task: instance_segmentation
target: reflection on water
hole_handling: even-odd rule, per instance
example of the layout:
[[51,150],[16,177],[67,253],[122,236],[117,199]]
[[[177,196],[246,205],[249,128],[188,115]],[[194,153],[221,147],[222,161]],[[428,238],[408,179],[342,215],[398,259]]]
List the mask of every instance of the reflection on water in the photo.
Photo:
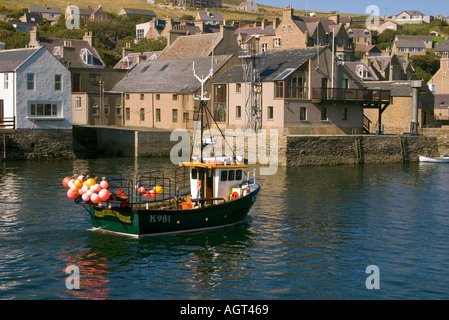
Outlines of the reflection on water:
[[[136,239],[107,235],[91,231],[89,217],[83,209],[73,205],[65,196],[61,178],[80,173],[119,172],[129,176],[160,166],[169,169],[174,166],[165,159],[93,159],[46,162],[5,162],[0,165],[0,299],[297,299],[447,299],[449,267],[447,259],[449,216],[447,191],[449,187],[449,165],[432,165],[412,164],[321,167],[279,168],[275,176],[256,176],[262,189],[246,223],[228,228],[207,232]],[[380,268],[381,290],[366,290],[366,267],[373,264]],[[64,271],[69,264],[80,267],[80,290],[68,290],[64,284],[68,276]]]

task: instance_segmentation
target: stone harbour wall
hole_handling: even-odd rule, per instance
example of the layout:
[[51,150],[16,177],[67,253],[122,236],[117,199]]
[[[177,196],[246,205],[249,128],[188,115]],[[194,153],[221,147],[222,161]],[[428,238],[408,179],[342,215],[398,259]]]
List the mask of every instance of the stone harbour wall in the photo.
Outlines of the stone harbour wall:
[[356,136],[321,136],[317,137],[307,136],[290,136],[287,138],[286,157],[286,166],[306,166],[329,165],[352,164],[385,163],[410,162],[417,162],[419,155],[438,156],[438,150],[436,137],[399,135],[358,135]]
[[47,159],[51,160],[58,159],[65,159],[76,158],[73,149],[72,130],[68,129],[18,129],[11,132],[2,134],[0,139],[2,147],[1,158],[3,160],[20,160],[43,159]]

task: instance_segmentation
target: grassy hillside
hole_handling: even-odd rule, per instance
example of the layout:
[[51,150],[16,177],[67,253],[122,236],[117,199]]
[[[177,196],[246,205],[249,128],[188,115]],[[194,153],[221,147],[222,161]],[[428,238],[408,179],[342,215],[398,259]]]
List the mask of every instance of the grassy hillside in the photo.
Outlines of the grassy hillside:
[[[164,8],[158,5],[149,4],[146,0],[75,0],[71,1],[63,0],[34,0],[25,0],[21,1],[13,0],[2,0],[1,6],[13,10],[25,9],[31,6],[41,6],[43,5],[55,7],[59,7],[64,11],[69,3],[76,5],[81,8],[85,8],[89,6],[96,9],[101,3],[102,9],[108,12],[117,14],[122,7],[145,9],[153,10],[159,19],[165,19],[168,15],[176,19],[185,15],[190,15],[195,16],[198,10],[196,9],[189,9],[185,10]],[[282,8],[271,7],[259,4],[260,12],[256,14],[250,13],[238,12],[234,10],[222,9],[214,9],[213,11],[221,12],[226,20],[254,20],[262,17],[271,20],[282,15]],[[225,0],[223,4],[227,7],[232,9],[239,5],[243,0]],[[304,15],[305,10],[295,9],[295,15]],[[317,12],[317,15],[324,15],[328,13]],[[163,0],[156,0],[156,3],[163,3]]]

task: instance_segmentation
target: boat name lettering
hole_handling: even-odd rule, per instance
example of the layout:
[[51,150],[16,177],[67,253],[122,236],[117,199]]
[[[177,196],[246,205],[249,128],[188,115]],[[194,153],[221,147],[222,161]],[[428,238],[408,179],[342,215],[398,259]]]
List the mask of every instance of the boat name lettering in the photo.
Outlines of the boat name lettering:
[[150,215],[150,223],[162,222],[163,223],[169,223],[170,221],[170,215]]
[[125,216],[116,211],[109,210],[103,209],[105,210],[95,210],[95,216],[101,218],[105,216],[113,216],[118,218],[121,222],[126,223],[131,223],[131,216]]

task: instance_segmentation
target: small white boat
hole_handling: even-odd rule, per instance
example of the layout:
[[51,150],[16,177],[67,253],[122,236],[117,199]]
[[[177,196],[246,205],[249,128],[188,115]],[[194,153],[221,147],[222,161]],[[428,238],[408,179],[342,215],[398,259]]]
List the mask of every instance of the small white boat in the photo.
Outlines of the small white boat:
[[442,155],[438,157],[430,158],[432,157],[419,156],[419,161],[421,162],[425,162],[442,163],[449,163],[449,155],[445,154]]

